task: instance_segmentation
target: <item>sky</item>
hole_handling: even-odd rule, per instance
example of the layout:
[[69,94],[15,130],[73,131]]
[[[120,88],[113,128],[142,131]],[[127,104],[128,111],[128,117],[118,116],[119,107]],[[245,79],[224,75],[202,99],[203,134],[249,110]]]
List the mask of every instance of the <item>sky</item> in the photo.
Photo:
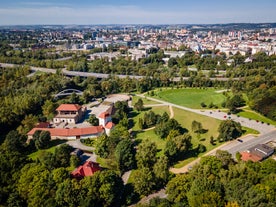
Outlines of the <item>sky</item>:
[[25,0],[0,0],[0,25],[16,25],[49,24],[78,24],[82,25],[93,24],[204,24],[227,23],[257,23],[276,22],[276,0]]

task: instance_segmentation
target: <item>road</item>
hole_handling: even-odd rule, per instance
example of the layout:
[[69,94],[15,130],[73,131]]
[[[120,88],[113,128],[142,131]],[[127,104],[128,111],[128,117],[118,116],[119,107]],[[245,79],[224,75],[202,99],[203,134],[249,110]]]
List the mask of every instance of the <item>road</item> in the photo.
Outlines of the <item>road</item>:
[[276,130],[273,130],[269,132],[258,137],[250,136],[245,137],[243,140],[243,142],[240,142],[236,140],[231,142],[227,145],[221,148],[221,150],[226,150],[230,153],[231,153],[234,158],[237,152],[247,151],[245,150],[249,149],[249,148],[258,144],[267,143],[271,141],[276,141]]
[[[241,125],[246,127],[251,128],[260,132],[260,134],[264,134],[276,128],[272,125],[268,125],[264,123],[258,122],[257,122],[254,120],[250,120],[246,118],[242,117],[238,117],[235,115],[230,115],[232,116],[227,115],[227,113],[219,111],[220,110],[207,110],[193,109],[175,104],[161,100],[154,98],[150,97],[146,97],[149,101],[150,100],[161,103],[162,104],[181,109],[195,113],[206,116],[214,118],[221,120],[224,120],[230,118],[235,121],[240,123]],[[143,95],[136,95],[144,98],[145,98],[145,96]]]
[[[86,77],[90,77],[103,78],[107,78],[112,75],[111,74],[97,73],[88,72],[72,71],[68,71],[65,67],[63,70],[62,68],[62,72],[65,76],[69,76],[71,77],[75,76]],[[44,72],[47,73],[56,73],[57,69],[53,69],[37,67],[30,66],[31,71],[35,72],[38,71]],[[121,75],[115,74],[113,75],[119,78],[124,78],[128,77],[132,79],[141,79],[146,77],[147,76],[129,75]],[[216,80],[221,81],[236,80],[243,80],[239,78],[211,78],[209,79],[213,81]],[[183,80],[187,80],[190,78],[188,77],[181,77],[183,78],[178,77],[174,77],[173,79],[172,77],[172,81],[177,82]],[[1,66],[4,67],[10,67],[23,66],[21,65],[12,64],[4,63],[0,63]]]
[[[240,138],[244,142],[240,142],[236,140],[233,140],[224,144],[205,154],[204,156],[210,155],[214,155],[218,149],[227,151],[231,153],[233,158],[235,158],[236,152],[240,152],[244,151],[253,146],[257,144],[266,143],[270,141],[275,140],[276,142],[276,131],[274,126],[265,124],[252,120],[234,115],[229,116],[226,112],[221,112],[218,110],[205,110],[193,109],[181,106],[164,101],[150,97],[145,97],[148,99],[165,105],[169,105],[170,107],[174,107],[189,111],[195,113],[214,118],[218,119],[223,120],[230,118],[235,121],[241,123],[241,125],[246,127],[251,128],[260,132],[260,136],[258,137],[250,135]],[[186,165],[180,168],[171,168],[170,171],[177,174],[180,173],[184,173],[188,171],[190,167],[191,167],[200,161],[200,158],[199,158]],[[144,98],[144,95],[136,95]]]

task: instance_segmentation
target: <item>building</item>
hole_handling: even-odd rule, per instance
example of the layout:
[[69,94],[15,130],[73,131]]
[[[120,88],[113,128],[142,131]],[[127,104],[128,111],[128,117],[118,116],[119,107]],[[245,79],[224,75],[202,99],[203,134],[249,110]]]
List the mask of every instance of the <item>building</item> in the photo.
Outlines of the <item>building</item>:
[[242,157],[241,159],[244,161],[246,161],[250,160],[254,162],[261,161],[267,158],[273,154],[274,153],[274,149],[269,146],[265,144],[259,144],[255,146],[251,148],[250,148],[246,151],[241,153]]
[[80,179],[84,178],[86,176],[93,176],[95,173],[96,172],[101,170],[101,168],[98,163],[90,161],[86,161],[83,165],[80,166],[72,172],[71,171],[71,176],[75,178]]
[[78,128],[40,128],[36,127],[27,133],[28,137],[28,139],[32,139],[35,132],[35,131],[39,130],[44,131],[49,131],[51,136],[51,138],[52,140],[57,139],[65,139],[69,140],[80,139],[90,138],[97,137],[104,133],[105,129],[101,126],[90,126],[92,127]]
[[81,106],[77,104],[62,104],[55,110],[57,111],[57,115],[55,116],[53,120],[55,124],[58,124],[63,122],[66,123],[70,123],[75,124],[79,122],[83,117],[84,113],[85,115],[86,108]]
[[110,135],[110,132],[115,125],[116,124],[112,123],[112,119],[111,115],[107,112],[105,112],[101,113],[98,117],[99,121],[99,125],[105,128],[105,131],[108,136]]

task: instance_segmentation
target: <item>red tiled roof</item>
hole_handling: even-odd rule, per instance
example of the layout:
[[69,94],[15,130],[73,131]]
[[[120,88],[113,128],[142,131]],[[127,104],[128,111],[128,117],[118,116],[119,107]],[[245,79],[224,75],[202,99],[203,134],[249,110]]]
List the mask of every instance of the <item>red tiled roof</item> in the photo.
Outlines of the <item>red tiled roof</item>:
[[80,105],[76,104],[62,104],[55,110],[58,111],[78,111],[81,107]]
[[72,172],[71,175],[76,178],[82,178],[86,176],[91,176],[96,172],[101,170],[101,169],[98,163],[90,161],[88,161],[84,163],[85,164],[80,166]]
[[50,125],[50,123],[48,122],[39,122],[36,126],[36,128],[48,128]]
[[75,136],[87,135],[94,134],[98,134],[102,132],[103,132],[104,129],[100,126],[90,126],[92,127],[80,128],[73,128],[69,129],[59,128],[34,128],[26,134],[31,136],[36,132],[34,131],[40,130],[49,131],[52,137],[53,136],[60,136],[64,137]]
[[246,152],[242,152],[241,155],[242,155],[241,159],[244,161],[249,161],[250,160],[254,162],[257,162],[262,160],[262,158],[254,154]]
[[107,112],[104,112],[100,114],[99,117],[99,118],[103,118],[103,119],[111,115]]
[[110,122],[108,122],[105,127],[105,128],[110,129],[111,129],[116,125],[114,123]]

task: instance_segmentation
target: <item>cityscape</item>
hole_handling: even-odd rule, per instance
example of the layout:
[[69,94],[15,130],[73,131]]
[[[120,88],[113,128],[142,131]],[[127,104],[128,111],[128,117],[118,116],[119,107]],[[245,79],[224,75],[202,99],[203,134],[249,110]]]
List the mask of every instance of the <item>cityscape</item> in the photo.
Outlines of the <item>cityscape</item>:
[[89,1],[15,0],[11,2],[2,2],[0,10],[0,195],[0,206],[14,207],[35,206],[87,206],[187,207],[255,207],[276,205],[276,14],[276,1],[268,0],[261,1],[249,0],[227,2],[215,0],[180,1],[176,0],[128,1]]

